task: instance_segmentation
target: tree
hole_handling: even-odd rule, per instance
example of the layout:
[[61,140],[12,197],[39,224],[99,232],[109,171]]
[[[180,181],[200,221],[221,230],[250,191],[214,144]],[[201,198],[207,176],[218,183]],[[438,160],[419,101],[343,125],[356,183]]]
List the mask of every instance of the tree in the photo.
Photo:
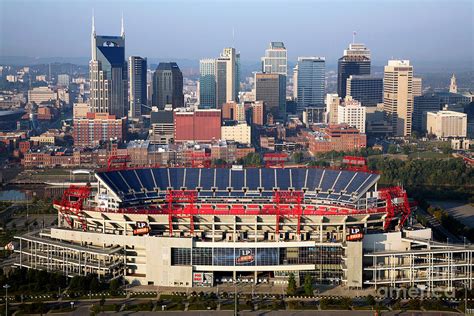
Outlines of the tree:
[[390,144],[388,148],[388,154],[394,154],[398,153],[398,149],[397,145],[391,144]]
[[93,278],[90,283],[89,288],[90,286],[90,291],[95,293],[100,291],[100,284],[97,278]]
[[295,163],[299,163],[303,162],[304,158],[304,156],[303,152],[295,152],[293,155],[293,160]]
[[304,282],[304,290],[305,294],[309,296],[313,295],[313,281],[312,277],[309,273],[305,275]]
[[366,301],[369,306],[374,306],[376,303],[375,298],[371,295],[369,295],[366,297]]
[[111,292],[116,293],[118,290],[120,286],[119,280],[117,279],[113,279],[110,283],[109,287]]
[[297,290],[296,282],[295,277],[293,273],[290,273],[288,281],[287,294],[288,295],[295,295]]

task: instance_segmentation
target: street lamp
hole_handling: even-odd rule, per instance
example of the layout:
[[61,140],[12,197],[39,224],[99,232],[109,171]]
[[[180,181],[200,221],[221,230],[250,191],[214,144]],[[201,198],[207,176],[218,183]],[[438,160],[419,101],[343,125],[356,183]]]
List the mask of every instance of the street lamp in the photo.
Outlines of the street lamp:
[[8,288],[10,288],[10,285],[6,284],[2,287],[5,289],[5,315],[7,316],[8,314]]

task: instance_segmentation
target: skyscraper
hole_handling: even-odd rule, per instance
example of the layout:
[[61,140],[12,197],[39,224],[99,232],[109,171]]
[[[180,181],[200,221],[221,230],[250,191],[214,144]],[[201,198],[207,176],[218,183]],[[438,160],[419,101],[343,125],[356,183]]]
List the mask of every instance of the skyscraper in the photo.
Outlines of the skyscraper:
[[304,109],[309,106],[316,106],[324,104],[325,80],[325,58],[321,57],[298,57],[297,97],[297,113],[302,113]]
[[156,69],[153,78],[153,105],[158,107],[162,111],[167,104],[171,104],[173,108],[184,106],[183,83],[183,76],[181,71],[175,62],[161,62]]
[[240,54],[236,52],[235,48],[224,48],[224,49],[220,56],[216,59],[204,59],[200,61],[200,104],[202,108],[220,108],[224,103],[233,101],[238,103],[238,97],[240,85]]
[[281,74],[287,76],[287,51],[285,47],[283,42],[271,42],[268,47],[265,51],[265,56],[261,58],[262,64],[262,73],[274,73]]
[[286,94],[286,76],[280,74],[274,73],[270,74],[264,73],[255,73],[255,101],[262,101],[264,104],[265,113],[271,113],[275,117],[283,118],[285,116]]
[[140,118],[142,113],[142,106],[147,106],[147,59],[142,57],[134,56],[130,56],[128,62],[128,66],[129,70],[128,74],[129,80],[129,102],[130,106],[129,111],[129,117],[134,118]]
[[338,71],[337,92],[340,98],[344,98],[346,95],[346,82],[350,75],[369,75],[370,73],[371,62],[370,57],[370,50],[366,48],[364,44],[351,43],[348,49],[344,50],[344,54],[338,61]]
[[422,94],[422,78],[420,77],[413,77],[412,82],[413,80],[413,90],[412,88],[413,93],[413,97],[421,96]]
[[392,127],[394,136],[410,136],[412,131],[413,95],[413,68],[410,64],[409,60],[389,60],[388,65],[384,67],[384,109],[386,116]]
[[200,62],[200,73],[199,88],[200,94],[200,108],[207,108],[211,109],[213,108],[217,108],[216,89],[216,59],[201,59]]
[[127,66],[125,58],[125,36],[123,22],[122,18],[121,36],[104,36],[96,35],[94,17],[92,23],[91,46],[92,54],[92,58],[89,64],[90,74],[90,106],[91,112],[104,113],[108,113],[120,118],[126,116],[128,106],[128,97],[127,92],[128,88],[127,79]]
[[383,102],[383,77],[375,77],[367,75],[352,75],[347,79],[346,96],[350,96],[354,99],[362,103],[363,106],[375,106],[379,103]]
[[[240,85],[240,68],[240,54],[236,52],[235,48],[228,47],[230,48],[225,48],[218,59],[219,62],[225,62],[226,66],[226,98],[225,102],[238,101],[238,96]],[[223,104],[219,104],[220,107]]]

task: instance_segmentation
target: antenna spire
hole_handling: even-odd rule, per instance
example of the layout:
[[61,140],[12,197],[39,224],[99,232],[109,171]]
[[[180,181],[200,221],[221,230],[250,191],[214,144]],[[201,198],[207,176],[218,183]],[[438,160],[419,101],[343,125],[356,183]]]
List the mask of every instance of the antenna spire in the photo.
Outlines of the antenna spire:
[[94,8],[92,11],[92,35],[96,36],[95,35],[96,33],[95,26],[95,17]]
[[352,38],[352,42],[354,45],[355,41],[356,31],[353,31]]
[[232,47],[235,48],[235,29],[233,26],[232,31]]
[[121,24],[121,36],[123,37],[125,36],[124,25],[124,20],[123,13],[122,11]]

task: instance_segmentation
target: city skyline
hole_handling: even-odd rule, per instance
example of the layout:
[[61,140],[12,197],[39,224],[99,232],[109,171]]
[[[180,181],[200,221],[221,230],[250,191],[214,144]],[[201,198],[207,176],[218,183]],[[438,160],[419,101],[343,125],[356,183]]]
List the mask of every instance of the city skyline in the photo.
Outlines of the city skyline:
[[[211,57],[223,47],[235,47],[241,54],[243,61],[259,61],[269,41],[283,41],[287,47],[289,60],[296,61],[297,57],[311,55],[325,57],[329,65],[335,64],[343,51],[352,40],[352,32],[357,32],[355,41],[363,43],[371,49],[374,63],[380,65],[393,58],[408,59],[414,61],[464,63],[472,61],[473,47],[465,43],[472,43],[472,29],[470,13],[473,5],[468,1],[425,1],[407,2],[385,1],[383,6],[373,8],[374,1],[360,1],[355,3],[346,1],[326,2],[294,1],[290,6],[278,0],[270,8],[268,0],[255,3],[247,1],[218,3],[210,1],[196,3],[184,1],[151,3],[147,1],[138,2],[147,5],[147,10],[127,2],[110,8],[107,2],[73,1],[66,4],[56,1],[2,1],[0,36],[5,45],[0,48],[0,56],[59,57],[83,58],[89,55],[90,48],[85,44],[90,33],[90,22],[93,9],[95,13],[97,34],[120,35],[120,19],[123,11],[127,36],[127,56],[137,55],[151,58],[198,59]],[[25,17],[23,28],[10,28],[18,15]],[[332,13],[321,16],[308,15],[311,8]],[[144,29],[156,31],[145,40],[140,34]],[[263,28],[261,22],[262,15],[266,8],[265,15],[272,17]],[[393,22],[389,17],[404,16],[403,24]],[[57,36],[61,36],[63,45],[59,46],[53,44]],[[175,23],[173,32],[164,31],[169,23]],[[56,15],[53,23],[49,22],[53,5]],[[239,18],[245,16],[246,23],[239,23]],[[76,15],[69,15],[71,11],[81,13]],[[342,6],[346,6],[348,10],[338,10]],[[30,44],[35,43],[34,54]],[[185,3],[187,10],[180,12]],[[464,47],[453,51],[451,47]],[[369,11],[371,19],[365,18]],[[206,18],[206,23],[201,23],[202,18]],[[212,21],[205,17],[214,16]],[[331,28],[326,27],[331,22]]]

